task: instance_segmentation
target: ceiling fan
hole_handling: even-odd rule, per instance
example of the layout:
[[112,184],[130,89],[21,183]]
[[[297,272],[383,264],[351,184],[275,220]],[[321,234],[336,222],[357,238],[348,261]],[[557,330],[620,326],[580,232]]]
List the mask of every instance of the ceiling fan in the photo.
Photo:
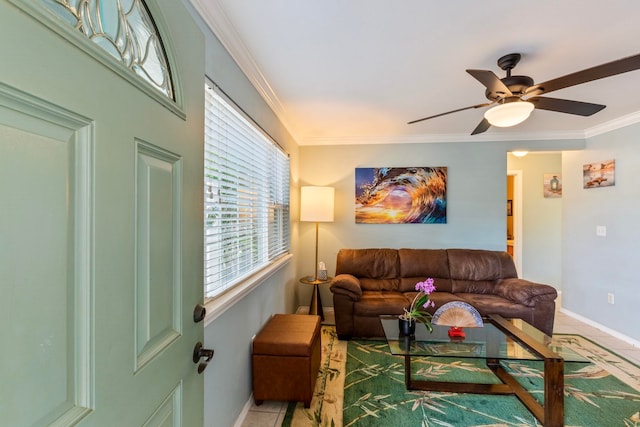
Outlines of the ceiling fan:
[[480,134],[486,131],[492,126],[506,127],[518,124],[527,119],[534,108],[583,116],[590,116],[605,108],[605,105],[539,96],[553,91],[620,74],[635,70],[640,69],[640,54],[628,57],[593,67],[541,83],[535,85],[532,78],[528,76],[511,75],[511,71],[521,59],[521,55],[513,52],[498,59],[497,64],[501,69],[506,71],[506,77],[500,79],[491,71],[485,70],[467,69],[466,71],[486,87],[485,95],[489,102],[462,108],[408,122],[410,124],[469,109],[475,109],[495,105],[490,109],[486,111],[483,119],[470,135]]

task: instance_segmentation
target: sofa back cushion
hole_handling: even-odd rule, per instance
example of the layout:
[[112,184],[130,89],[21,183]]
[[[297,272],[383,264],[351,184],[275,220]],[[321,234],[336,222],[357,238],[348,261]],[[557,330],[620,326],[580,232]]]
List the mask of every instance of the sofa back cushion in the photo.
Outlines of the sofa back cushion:
[[509,254],[505,252],[496,251],[465,249],[447,249],[452,285],[452,292],[457,293],[493,293],[495,285],[499,279],[512,278],[517,278],[517,272],[513,260]]
[[399,259],[397,249],[342,249],[338,251],[336,266],[336,275],[343,274],[351,274],[359,279],[363,290],[377,290],[375,291],[388,290],[397,291],[399,286]]
[[452,285],[448,262],[447,251],[443,249],[399,249],[400,271],[400,291],[405,292],[414,291],[416,283],[430,277],[434,279],[434,283],[437,291],[452,292]]

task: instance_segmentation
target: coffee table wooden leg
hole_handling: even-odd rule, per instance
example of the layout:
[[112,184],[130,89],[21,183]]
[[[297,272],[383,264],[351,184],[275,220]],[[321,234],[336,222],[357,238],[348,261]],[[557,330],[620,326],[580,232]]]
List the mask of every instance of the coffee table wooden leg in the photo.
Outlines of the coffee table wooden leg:
[[544,421],[545,427],[564,426],[564,359],[545,359],[544,366]]
[[538,420],[542,422],[545,427],[560,427],[564,426],[564,361],[561,359],[545,359],[544,366],[544,406],[540,405],[530,392],[523,387],[507,372],[499,365],[499,361],[491,359],[487,359],[487,364],[500,380],[509,386],[520,400]]
[[405,355],[405,385],[407,389],[408,390],[412,390],[413,386],[411,378],[411,356],[407,355]]
[[516,396],[539,421],[546,427],[550,427],[545,420],[545,410],[539,402],[514,378],[498,364],[494,365],[493,364],[489,366],[497,377],[510,389],[512,394],[515,394]]

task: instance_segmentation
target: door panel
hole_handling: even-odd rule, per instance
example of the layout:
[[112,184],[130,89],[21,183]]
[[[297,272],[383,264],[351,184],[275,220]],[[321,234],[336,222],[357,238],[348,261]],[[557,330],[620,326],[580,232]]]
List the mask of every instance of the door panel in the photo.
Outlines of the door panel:
[[[0,305],[3,327],[0,331],[0,340],[3,344],[3,362],[0,366],[0,418],[9,425],[45,425],[57,420],[69,423],[88,414],[92,381],[91,368],[93,358],[89,333],[92,317],[89,296],[91,292],[90,261],[86,251],[91,241],[89,222],[92,214],[88,187],[92,177],[90,122],[21,92],[0,84],[0,191],[3,207],[0,216],[0,271],[2,295]],[[31,402],[27,411],[24,402]]]
[[57,33],[50,21],[47,26],[28,12],[40,3],[16,0],[0,2],[0,52],[3,60],[0,88],[0,279],[0,341],[4,350],[0,370],[0,423],[18,427],[40,425],[121,426],[202,426],[203,380],[191,358],[195,342],[203,340],[203,326],[192,321],[193,307],[202,301],[202,243],[203,87],[204,53],[202,36],[181,3],[170,0],[149,0],[155,13],[161,13],[161,26],[170,40],[172,65],[181,78],[176,81],[181,105],[171,109]]
[[138,142],[136,152],[137,159],[136,202],[137,213],[136,240],[137,253],[136,266],[137,275],[136,288],[136,334],[137,356],[136,369],[140,368],[178,339],[182,331],[181,318],[181,276],[180,239],[181,162],[180,158],[148,143]]
[[143,427],[170,427],[182,425],[181,421],[182,395],[182,389],[180,386],[170,392],[171,393],[160,406],[144,424]]

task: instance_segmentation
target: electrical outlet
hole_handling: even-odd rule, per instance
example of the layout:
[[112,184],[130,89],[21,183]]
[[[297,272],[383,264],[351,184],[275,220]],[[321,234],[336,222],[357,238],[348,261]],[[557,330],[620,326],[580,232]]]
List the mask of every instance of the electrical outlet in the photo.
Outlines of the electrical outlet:
[[608,304],[612,304],[612,306],[615,302],[615,297],[613,293],[608,293],[607,296],[607,300]]
[[600,225],[596,227],[596,235],[602,237],[606,237],[606,226],[600,226]]

